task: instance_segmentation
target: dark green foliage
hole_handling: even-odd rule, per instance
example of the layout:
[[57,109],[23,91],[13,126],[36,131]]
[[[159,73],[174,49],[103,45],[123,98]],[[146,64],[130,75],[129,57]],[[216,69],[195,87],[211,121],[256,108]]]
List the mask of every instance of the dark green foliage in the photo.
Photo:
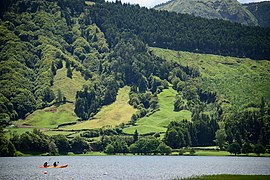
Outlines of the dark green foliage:
[[67,72],[67,77],[71,78],[72,80],[72,71],[70,67],[68,67]]
[[105,152],[109,154],[121,153],[125,153],[124,154],[129,152],[129,149],[127,143],[125,141],[121,140],[119,140],[119,139],[107,145],[105,149]]
[[[228,120],[225,124],[225,128],[227,136],[227,141],[230,143],[234,140],[238,142],[242,147],[242,144],[247,143],[257,144],[258,142],[264,145],[265,146],[270,143],[269,142],[269,136],[270,138],[269,129],[270,129],[269,122],[270,113],[269,109],[269,105],[265,104],[262,102],[264,105],[260,104],[261,108],[246,109],[243,111],[239,113],[233,114],[229,122]],[[263,111],[261,110],[264,109]]]
[[153,137],[148,137],[146,138],[141,138],[133,144],[130,147],[130,152],[136,154],[134,153],[142,154],[146,154],[144,155],[148,154],[157,153],[157,149],[160,144],[160,141],[157,139]]
[[158,147],[157,148],[157,152],[163,155],[165,154],[168,155],[172,152],[172,149],[164,143],[160,143]]
[[51,137],[53,140],[55,144],[58,149],[59,154],[61,154],[65,155],[69,152],[70,148],[69,142],[67,138],[65,137],[67,136],[61,135],[56,135]]
[[56,69],[54,64],[53,62],[51,66],[51,70],[54,76],[55,74],[56,76]]
[[249,143],[244,143],[242,147],[242,153],[247,154],[248,156],[248,154],[253,152],[253,148],[251,144]]
[[52,88],[51,90],[48,86],[47,88],[45,88],[43,92],[44,94],[42,99],[44,102],[48,102],[48,103],[52,102],[55,98],[54,92],[52,90]]
[[178,149],[182,147],[189,146],[192,144],[188,144],[186,143],[191,143],[184,140],[189,138],[187,137],[189,136],[185,137],[187,129],[183,128],[181,124],[176,122],[171,122],[169,125],[164,138],[165,143],[169,146],[174,149]]
[[134,142],[133,140],[134,144],[137,140],[138,142],[138,133],[137,129],[136,129],[133,135]]
[[133,138],[128,136],[114,135],[117,133],[113,134],[111,134],[105,133],[109,135],[102,135],[101,141],[99,143],[100,145],[99,150],[106,150],[109,145],[110,150],[112,150],[111,146],[113,147],[113,151],[110,153],[125,153],[129,152],[129,150],[128,146],[132,144],[133,142]]
[[107,78],[105,83],[106,89],[105,91],[103,104],[106,105],[110,104],[116,100],[117,93],[119,88],[117,81],[112,77],[108,77],[110,78]]
[[75,112],[78,116],[84,120],[88,119],[88,118],[93,116],[97,111],[101,104],[101,100],[99,96],[97,96],[95,89],[92,87],[85,86],[83,90],[84,91],[81,91],[77,92],[76,99],[75,108]]
[[185,104],[181,96],[177,95],[175,99],[174,106],[174,111],[178,111],[186,109]]
[[78,14],[79,14],[83,11],[85,3],[85,1],[83,0],[57,0],[58,5],[63,9],[67,8],[71,11],[71,15]]
[[14,111],[15,109],[18,114],[18,117],[21,118],[25,118],[26,114],[29,113],[33,112],[36,108],[36,103],[35,99],[33,95],[30,91],[22,89],[12,98],[12,100],[11,101],[14,106]]
[[99,130],[96,130],[92,129],[94,130],[89,130],[85,132],[84,132],[80,135],[83,137],[89,138],[98,137],[100,136],[100,134]]
[[7,138],[5,136],[2,131],[1,133],[0,131],[0,157],[7,156],[14,156],[16,151],[15,147],[11,141]]
[[112,144],[108,144],[106,147],[104,152],[108,154],[115,154],[115,150],[113,145]]
[[71,140],[71,151],[76,154],[81,154],[85,152],[89,151],[89,146],[85,140],[81,137],[80,136],[76,136],[75,138]]
[[228,151],[231,153],[236,154],[234,155],[239,154],[241,153],[241,149],[240,145],[236,142],[235,142],[231,144],[230,144],[228,148]]
[[209,146],[214,145],[215,133],[218,129],[218,125],[216,121],[215,120],[211,120],[206,116],[202,116],[201,119],[193,120],[193,122],[189,122],[185,120],[180,122],[171,122],[169,125],[164,138],[164,142],[172,148],[174,149],[178,149],[182,147],[193,146]]
[[49,145],[48,136],[44,135],[42,132],[38,130],[34,130],[33,132],[26,132],[22,134],[19,136],[15,134],[11,139],[11,143],[12,141],[16,148],[16,149],[24,153],[29,153],[36,152],[41,153],[48,152],[49,150]]
[[269,15],[270,7],[270,2],[264,1],[266,2],[261,2],[245,4],[244,5],[257,19],[260,26],[265,27],[270,27],[270,13]]
[[100,28],[104,30],[110,44],[114,46],[118,40],[115,36],[120,32],[131,32],[139,36],[141,40],[150,45],[150,46],[195,52],[218,54],[242,57],[248,57],[256,59],[270,59],[269,38],[270,30],[257,27],[248,27],[241,25],[218,20],[209,20],[191,16],[163,11],[148,10],[148,9],[132,5],[123,5],[120,3],[104,3],[95,5],[90,11],[92,19]]
[[261,144],[256,144],[254,147],[254,153],[255,153],[259,156],[261,155],[259,154],[264,154],[266,151],[265,147]]

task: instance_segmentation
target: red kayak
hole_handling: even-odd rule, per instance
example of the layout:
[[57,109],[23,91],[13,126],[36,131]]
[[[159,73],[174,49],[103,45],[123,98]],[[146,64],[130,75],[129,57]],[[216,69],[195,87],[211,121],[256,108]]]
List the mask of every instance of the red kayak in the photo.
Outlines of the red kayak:
[[69,165],[67,164],[63,164],[65,165],[59,165],[55,166],[51,165],[44,167],[46,166],[39,166],[39,168],[65,168]]

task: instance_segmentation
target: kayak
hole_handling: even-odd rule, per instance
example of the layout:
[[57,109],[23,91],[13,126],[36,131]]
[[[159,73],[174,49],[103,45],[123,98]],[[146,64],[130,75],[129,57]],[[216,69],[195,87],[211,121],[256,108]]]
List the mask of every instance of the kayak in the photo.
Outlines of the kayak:
[[65,168],[69,165],[67,164],[63,164],[65,165],[59,165],[55,166],[51,165],[45,167],[43,166],[38,167],[40,168]]

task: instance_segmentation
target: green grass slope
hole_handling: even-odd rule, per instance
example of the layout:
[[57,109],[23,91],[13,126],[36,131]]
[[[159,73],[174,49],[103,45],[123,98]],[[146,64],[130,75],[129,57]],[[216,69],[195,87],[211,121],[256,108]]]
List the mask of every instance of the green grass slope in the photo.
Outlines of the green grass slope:
[[174,61],[179,63],[184,66],[190,66],[198,68],[202,76],[203,82],[203,88],[208,90],[212,90],[216,92],[220,101],[226,99],[228,106],[228,100],[231,107],[235,108],[242,108],[249,105],[254,104],[259,104],[263,96],[268,102],[270,99],[270,61],[255,61],[250,59],[230,57],[219,56],[215,55],[204,54],[200,54],[178,51],[167,50],[158,48],[150,48],[156,55],[170,61]]
[[[74,107],[75,109],[74,103],[66,103],[64,104],[56,104],[46,108],[37,110],[31,114],[24,120],[16,122],[18,126],[23,128],[28,127],[36,128],[40,129],[41,128],[50,129],[57,128],[60,124],[73,122],[77,121],[78,118],[74,112]],[[58,70],[57,70],[56,74],[54,78],[54,84],[52,88],[56,97],[59,89],[68,101],[76,102],[75,101],[76,92],[80,90],[83,86],[83,85],[87,83],[78,71],[73,70],[72,78],[67,77],[67,69],[64,63],[64,67]]]
[[65,67],[65,63],[63,63],[64,67],[58,70],[57,70],[56,74],[54,78],[54,84],[52,87],[53,90],[55,95],[57,96],[58,90],[60,89],[62,93],[66,98],[69,101],[75,102],[76,94],[76,92],[82,89],[83,85],[87,83],[83,77],[82,77],[80,72],[79,72],[74,69],[72,72],[72,78],[67,77],[67,68]]
[[158,132],[162,133],[166,132],[167,126],[171,121],[179,121],[185,119],[190,120],[191,118],[191,112],[186,110],[181,111],[179,112],[175,112],[174,109],[174,105],[175,95],[178,93],[170,87],[169,89],[164,89],[158,96],[160,108],[160,110],[151,115],[147,117],[142,118],[137,121],[136,126],[132,126],[124,129],[124,132],[128,134],[133,134],[136,129],[137,129],[138,133],[141,134],[145,134]]
[[56,128],[60,124],[66,123],[73,122],[77,121],[78,118],[74,112],[74,104],[70,103],[66,103],[59,106],[55,105],[39,110],[36,111],[30,115],[24,120],[16,122],[19,127],[23,127],[28,126],[40,129],[41,128]]
[[115,102],[107,106],[103,106],[101,110],[96,114],[92,120],[85,121],[77,124],[76,125],[68,126],[62,128],[60,129],[67,130],[74,130],[89,129],[93,129],[105,127],[114,127],[123,123],[126,123],[130,121],[131,117],[136,111],[136,109],[132,107],[132,106],[128,104],[129,98],[130,87],[125,86],[124,88],[119,89],[117,97]]

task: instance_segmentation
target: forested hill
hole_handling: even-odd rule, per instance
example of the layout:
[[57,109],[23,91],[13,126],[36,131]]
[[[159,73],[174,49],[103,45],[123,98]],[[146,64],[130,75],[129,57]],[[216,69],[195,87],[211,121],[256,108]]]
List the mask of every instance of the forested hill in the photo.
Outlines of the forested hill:
[[255,3],[243,4],[257,19],[260,26],[265,27],[266,27],[270,28],[270,2],[268,1],[264,1],[266,2],[259,2]]
[[154,7],[154,9],[161,10],[166,10],[171,12],[175,12],[183,14],[189,14],[205,18],[212,19],[216,18],[217,19],[224,19],[233,22],[241,23],[241,24],[253,26],[258,25],[257,19],[255,18],[253,14],[248,11],[245,7],[236,0],[173,0],[166,3],[158,5],[159,6]]
[[150,46],[195,52],[226,55],[226,56],[245,57],[249,57],[253,59],[270,59],[270,30],[258,27],[249,27],[220,20],[210,20],[192,16],[162,11],[150,10],[127,4],[123,4],[119,1],[115,3],[98,3],[89,9],[93,20],[102,30],[105,34],[110,44],[114,44],[118,41],[114,37],[117,32],[131,32],[139,37],[139,38]]
[[[6,148],[12,141],[17,150],[26,153],[33,151],[44,152],[60,149],[60,143],[42,135],[40,131],[22,133],[20,137],[14,134],[9,143],[3,135],[2,126],[7,130],[15,128],[22,129],[26,127],[42,129],[51,127],[53,131],[64,133],[79,132],[81,137],[74,138],[70,143],[73,152],[80,153],[89,150],[88,145],[94,143],[93,147],[98,151],[104,151],[113,146],[115,152],[122,153],[130,152],[139,153],[154,153],[160,144],[164,146],[164,142],[172,148],[211,146],[215,145],[215,140],[222,150],[237,141],[239,147],[246,143],[269,145],[270,135],[269,77],[270,57],[270,28],[249,27],[220,20],[210,20],[188,15],[158,11],[127,4],[106,2],[102,0],[89,1],[79,0],[5,0],[5,6],[1,6],[0,31],[0,143],[7,146],[0,146],[0,156],[7,155]],[[122,111],[114,110],[124,103],[127,115],[122,122],[114,122],[109,126],[109,118],[103,117],[102,122],[104,126],[95,128],[88,122],[99,121],[96,117],[101,112],[112,115],[117,120]],[[252,58],[265,60],[257,61],[246,58],[225,57],[186,52],[174,51],[169,49]],[[63,151],[70,151],[68,143]],[[158,139],[164,138],[162,144]],[[82,135],[88,142],[83,141]],[[119,99],[123,99],[120,104]]]

